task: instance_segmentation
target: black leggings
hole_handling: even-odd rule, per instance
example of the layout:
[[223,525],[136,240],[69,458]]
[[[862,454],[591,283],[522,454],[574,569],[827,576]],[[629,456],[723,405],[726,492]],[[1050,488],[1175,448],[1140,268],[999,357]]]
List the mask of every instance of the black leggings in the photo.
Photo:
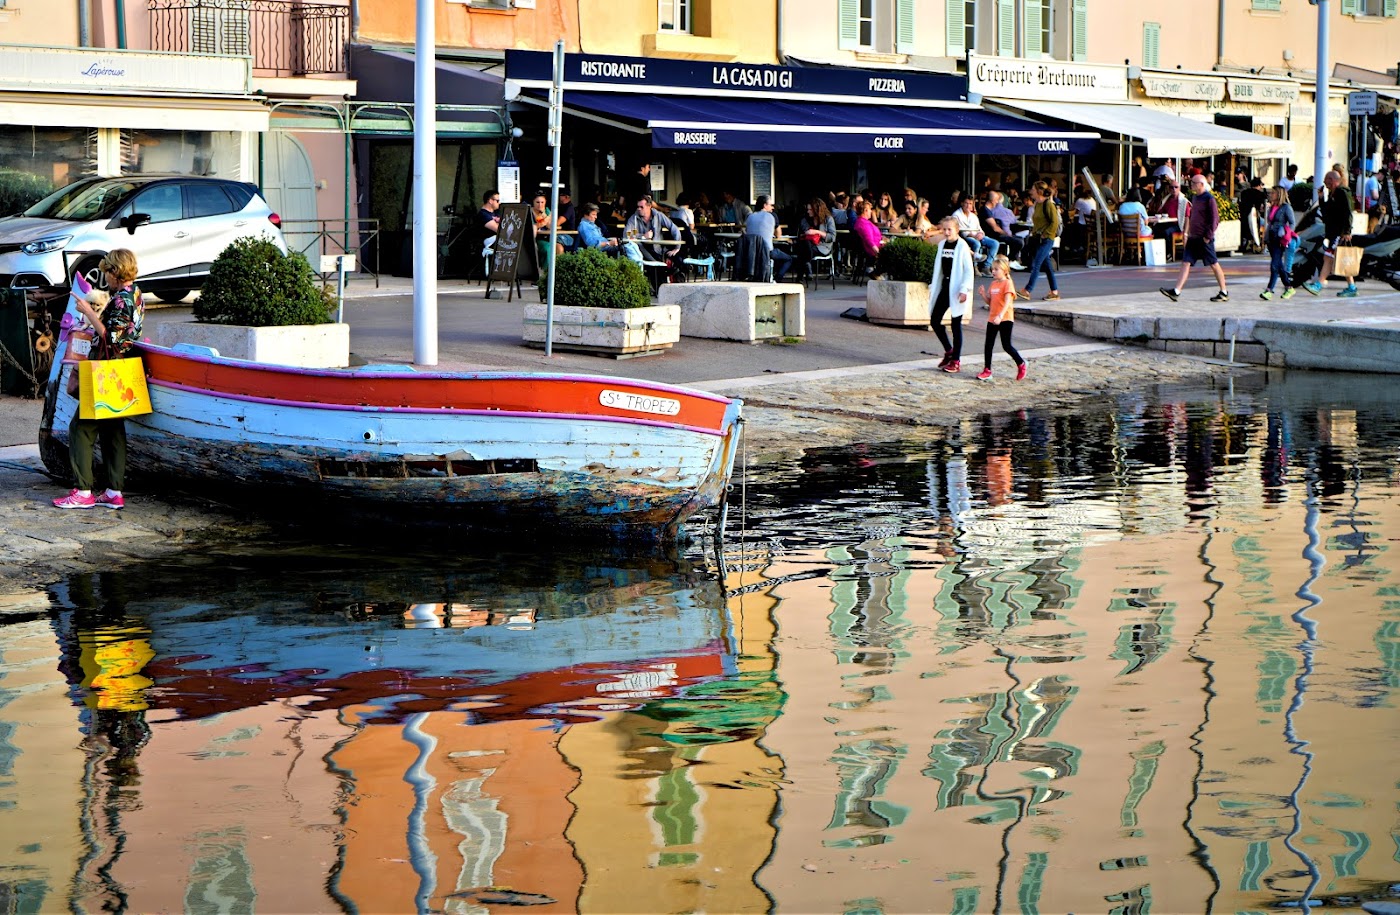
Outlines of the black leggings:
[[999,336],[1003,350],[1014,360],[1017,366],[1024,364],[1024,360],[1011,343],[1014,321],[1003,321],[998,324],[988,324],[985,341],[984,356],[984,368],[990,369],[993,356],[994,346]]
[[942,320],[950,307],[950,293],[945,290],[940,290],[931,318],[931,324],[944,350],[952,353],[952,359],[960,360],[963,338],[961,317],[955,316],[951,319],[952,337],[951,343],[948,334],[943,327]]

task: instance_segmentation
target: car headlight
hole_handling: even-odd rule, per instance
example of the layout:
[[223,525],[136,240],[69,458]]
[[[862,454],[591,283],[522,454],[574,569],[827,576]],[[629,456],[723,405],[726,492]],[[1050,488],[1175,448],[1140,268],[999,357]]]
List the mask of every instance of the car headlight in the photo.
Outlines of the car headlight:
[[23,244],[20,247],[21,252],[27,255],[37,255],[63,249],[72,239],[72,235],[46,238]]

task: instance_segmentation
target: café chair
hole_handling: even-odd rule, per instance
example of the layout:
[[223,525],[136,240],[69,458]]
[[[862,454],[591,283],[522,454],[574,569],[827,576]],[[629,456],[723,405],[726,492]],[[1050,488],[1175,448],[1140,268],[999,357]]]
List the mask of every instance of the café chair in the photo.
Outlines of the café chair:
[[1136,215],[1126,215],[1119,218],[1119,232],[1117,238],[1117,243],[1119,247],[1119,257],[1117,262],[1121,265],[1125,263],[1131,249],[1136,265],[1145,265],[1145,245],[1152,237],[1144,238],[1140,237],[1140,217]]
[[808,262],[808,266],[804,281],[810,280],[813,286],[821,279],[829,279],[833,290],[836,288],[835,245],[833,245],[831,254],[813,256]]

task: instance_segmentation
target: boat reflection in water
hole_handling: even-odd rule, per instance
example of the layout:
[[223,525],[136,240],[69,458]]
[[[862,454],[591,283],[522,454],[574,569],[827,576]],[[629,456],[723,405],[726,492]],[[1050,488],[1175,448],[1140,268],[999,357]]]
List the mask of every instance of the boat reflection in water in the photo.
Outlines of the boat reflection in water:
[[[579,907],[585,859],[571,834],[582,777],[590,769],[660,773],[668,786],[650,804],[696,803],[684,769],[696,758],[691,737],[668,729],[695,729],[689,713],[666,722],[646,713],[673,697],[731,681],[738,675],[722,594],[714,579],[679,562],[637,560],[610,566],[564,561],[546,569],[517,557],[494,556],[465,571],[433,576],[403,571],[294,573],[278,569],[208,570],[160,581],[157,595],[135,575],[78,576],[53,589],[63,655],[60,668],[80,701],[77,718],[25,736],[20,748],[30,766],[78,732],[88,755],[83,770],[55,780],[72,807],[28,792],[19,805],[45,817],[26,821],[28,895],[59,906],[71,883],[79,906],[136,910],[474,911],[491,902],[529,903],[545,912]],[[597,804],[624,803],[625,780],[595,792]],[[595,842],[627,841],[627,830],[602,827]],[[587,722],[597,736],[572,741],[571,729]],[[54,816],[64,808],[79,812],[77,824]],[[683,811],[666,828],[687,833]]]

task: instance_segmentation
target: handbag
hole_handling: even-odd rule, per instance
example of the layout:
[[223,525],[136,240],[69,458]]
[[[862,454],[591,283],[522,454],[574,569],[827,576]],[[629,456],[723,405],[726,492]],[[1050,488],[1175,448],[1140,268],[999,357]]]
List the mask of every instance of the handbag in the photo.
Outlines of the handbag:
[[1333,273],[1354,279],[1360,272],[1363,249],[1355,246],[1340,246],[1336,248]]
[[138,356],[123,358],[93,358],[79,363],[79,419],[96,420],[122,418],[153,413],[142,359]]

